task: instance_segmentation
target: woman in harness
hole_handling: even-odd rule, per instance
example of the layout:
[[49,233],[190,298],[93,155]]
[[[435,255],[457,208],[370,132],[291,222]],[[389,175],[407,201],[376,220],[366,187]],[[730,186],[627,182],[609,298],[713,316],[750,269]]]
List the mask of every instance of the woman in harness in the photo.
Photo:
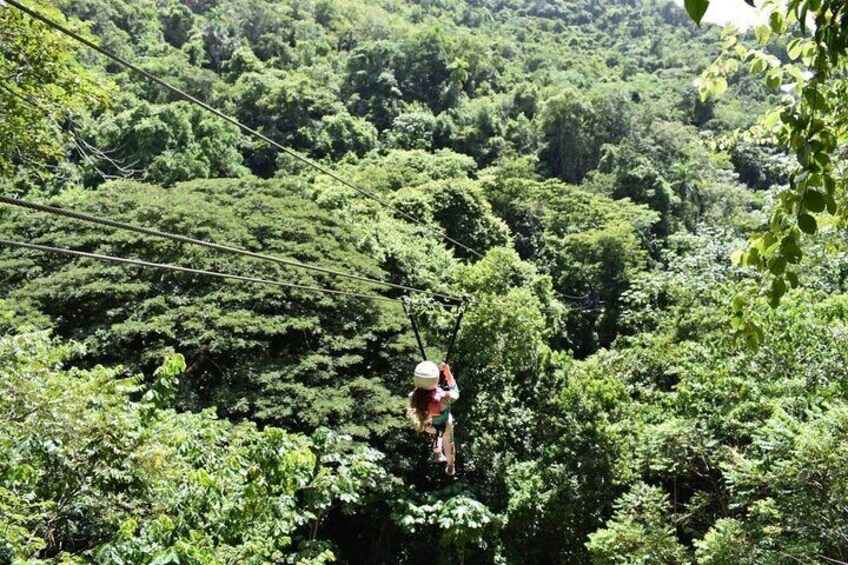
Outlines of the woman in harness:
[[[446,474],[453,476],[455,472],[455,446],[453,440],[454,421],[450,411],[450,405],[459,398],[459,389],[448,365],[443,363],[440,367],[430,361],[425,361],[418,364],[415,370],[414,377],[415,390],[409,395],[407,414],[419,431],[424,431],[435,436],[434,447],[437,462],[446,462]],[[446,386],[440,386],[440,377],[444,378]]]

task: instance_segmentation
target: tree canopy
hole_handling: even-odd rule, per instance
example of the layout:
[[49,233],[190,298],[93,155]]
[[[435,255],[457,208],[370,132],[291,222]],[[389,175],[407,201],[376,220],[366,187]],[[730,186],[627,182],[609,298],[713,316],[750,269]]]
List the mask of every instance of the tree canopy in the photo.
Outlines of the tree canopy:
[[[704,24],[705,0],[549,1],[247,0],[27,0],[28,5],[302,156],[286,152],[1,2],[0,21],[0,272],[0,563],[256,563],[739,564],[848,561],[845,527],[848,329],[842,177],[845,7],[842,2],[803,0],[767,5],[766,23],[747,31]],[[433,462],[429,436],[416,435],[404,414],[419,349],[399,300],[410,294],[428,357],[441,362],[458,313],[444,296],[469,299],[451,362],[462,393],[452,408],[459,448],[456,479]],[[9,204],[8,196],[285,260],[283,264]],[[91,254],[177,266],[183,271],[106,262]],[[83,258],[16,247],[10,241],[89,254]]]

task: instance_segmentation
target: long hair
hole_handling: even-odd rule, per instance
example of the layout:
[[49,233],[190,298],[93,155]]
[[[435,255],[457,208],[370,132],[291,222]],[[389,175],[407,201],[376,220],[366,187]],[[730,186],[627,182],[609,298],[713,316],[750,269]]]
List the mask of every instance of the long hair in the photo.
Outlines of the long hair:
[[415,426],[417,431],[423,431],[426,423],[429,418],[428,412],[428,408],[433,398],[435,390],[428,390],[417,388],[408,396],[407,417],[412,421]]

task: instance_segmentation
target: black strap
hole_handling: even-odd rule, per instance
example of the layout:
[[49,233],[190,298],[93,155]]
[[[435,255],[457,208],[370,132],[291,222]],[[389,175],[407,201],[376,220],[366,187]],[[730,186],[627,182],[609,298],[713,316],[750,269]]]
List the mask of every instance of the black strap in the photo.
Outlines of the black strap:
[[468,296],[463,297],[463,302],[459,307],[452,334],[450,338],[444,359],[444,364],[449,364],[449,363],[457,337],[463,317],[469,305],[470,301]]
[[409,319],[416,338],[419,349],[423,360],[427,360],[426,352],[419,330],[418,326],[412,307],[412,302],[409,296],[404,296],[401,301],[404,311]]

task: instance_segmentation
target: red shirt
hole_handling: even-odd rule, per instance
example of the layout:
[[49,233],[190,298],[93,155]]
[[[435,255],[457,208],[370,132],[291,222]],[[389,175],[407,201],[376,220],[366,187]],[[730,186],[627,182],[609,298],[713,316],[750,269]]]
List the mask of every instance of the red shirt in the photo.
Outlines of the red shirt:
[[439,387],[431,392],[431,399],[428,405],[427,414],[430,416],[436,416],[442,413],[441,400],[448,396],[449,392]]

